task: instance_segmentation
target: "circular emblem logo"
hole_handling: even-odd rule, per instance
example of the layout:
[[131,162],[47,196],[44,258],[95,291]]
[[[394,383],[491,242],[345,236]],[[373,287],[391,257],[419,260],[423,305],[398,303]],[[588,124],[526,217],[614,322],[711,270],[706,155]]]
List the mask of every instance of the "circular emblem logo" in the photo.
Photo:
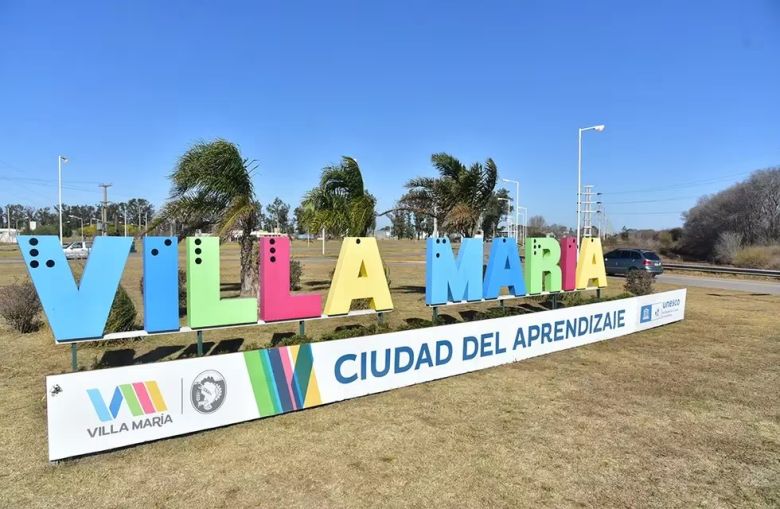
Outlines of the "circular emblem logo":
[[219,409],[226,397],[226,383],[222,374],[214,370],[208,370],[199,374],[194,380],[191,386],[191,403],[195,410],[201,413],[207,414],[212,413]]

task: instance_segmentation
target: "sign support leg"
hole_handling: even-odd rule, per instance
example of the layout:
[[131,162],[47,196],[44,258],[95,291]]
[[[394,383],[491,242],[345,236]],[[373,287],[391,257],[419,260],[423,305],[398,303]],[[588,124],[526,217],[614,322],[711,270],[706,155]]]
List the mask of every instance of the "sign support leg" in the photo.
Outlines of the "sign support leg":
[[601,299],[601,288],[598,288],[596,291],[596,295],[597,299]]
[[203,356],[203,331],[197,331],[196,333],[197,349],[197,356],[199,357]]
[[378,312],[377,315],[378,325],[381,326],[384,324],[384,315],[382,312]]
[[557,294],[553,293],[552,295],[551,293],[551,309],[557,309]]
[[305,336],[305,322],[304,320],[300,320],[298,323],[298,335],[302,337]]
[[435,325],[437,324],[438,318],[438,308],[435,306],[433,306],[432,309],[432,324]]
[[78,370],[77,348],[77,344],[75,342],[71,343],[71,367],[73,372],[79,371]]
[[506,315],[505,301],[503,299],[501,300],[500,301],[500,305],[502,312],[503,315]]

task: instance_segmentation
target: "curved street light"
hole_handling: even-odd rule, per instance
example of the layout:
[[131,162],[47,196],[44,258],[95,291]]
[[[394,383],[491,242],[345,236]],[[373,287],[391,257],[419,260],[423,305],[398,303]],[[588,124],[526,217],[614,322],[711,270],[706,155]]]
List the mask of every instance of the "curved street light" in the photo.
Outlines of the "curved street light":
[[80,227],[81,237],[82,247],[84,247],[84,231],[83,233],[84,223],[83,218],[76,216],[72,215],[67,216],[73,219],[77,219],[81,222]]
[[577,245],[577,253],[579,253],[580,245],[580,237],[581,233],[580,229],[581,213],[581,184],[582,162],[582,133],[591,130],[598,132],[603,132],[605,128],[605,125],[601,124],[584,128],[579,128],[578,137],[578,180],[577,203],[577,223],[576,221],[577,229],[576,237]]

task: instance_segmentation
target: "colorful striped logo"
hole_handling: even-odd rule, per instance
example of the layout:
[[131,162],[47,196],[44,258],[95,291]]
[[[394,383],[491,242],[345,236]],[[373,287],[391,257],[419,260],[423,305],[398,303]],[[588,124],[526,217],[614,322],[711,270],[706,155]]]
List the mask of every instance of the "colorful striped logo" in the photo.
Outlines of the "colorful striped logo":
[[102,422],[112,421],[116,418],[124,400],[133,416],[137,417],[141,415],[167,411],[166,405],[156,381],[148,381],[120,385],[116,387],[109,404],[107,405],[98,389],[88,389],[87,392],[97,415]]
[[264,417],[320,405],[321,400],[317,382],[313,367],[313,357],[310,344],[244,352],[245,359],[254,395],[260,415]]

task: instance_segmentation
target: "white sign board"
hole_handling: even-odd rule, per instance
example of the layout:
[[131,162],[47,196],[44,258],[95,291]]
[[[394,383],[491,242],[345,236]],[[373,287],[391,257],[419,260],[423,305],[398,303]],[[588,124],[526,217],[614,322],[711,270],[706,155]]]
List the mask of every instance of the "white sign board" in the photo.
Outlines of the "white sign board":
[[682,290],[555,310],[364,337],[150,364],[49,376],[47,380],[49,459],[55,460],[208,429],[330,403],[495,366],[613,338],[684,319],[686,291]]

